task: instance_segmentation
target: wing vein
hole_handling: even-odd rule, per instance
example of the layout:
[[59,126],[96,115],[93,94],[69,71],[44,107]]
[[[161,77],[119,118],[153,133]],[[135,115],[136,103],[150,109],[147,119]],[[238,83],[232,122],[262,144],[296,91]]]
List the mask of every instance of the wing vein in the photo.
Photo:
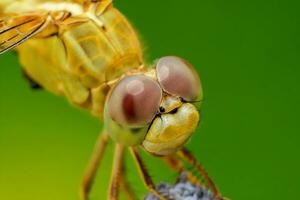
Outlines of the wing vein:
[[10,41],[17,37],[18,35],[19,34],[15,34],[15,35],[9,38],[9,40],[8,38],[6,42]]
[[[44,22],[37,26],[32,32],[25,36],[20,40],[15,43],[12,44],[8,46],[3,49],[0,49],[0,54],[2,54],[19,45],[32,37],[37,34],[47,26],[49,22],[49,18],[47,18]],[[2,45],[6,43],[5,41],[4,43],[0,44]]]
[[8,28],[0,31],[0,34],[6,33],[6,32],[18,27],[19,27],[26,24],[34,21],[36,19],[31,19],[29,20],[24,22],[20,24],[18,24],[14,26]]

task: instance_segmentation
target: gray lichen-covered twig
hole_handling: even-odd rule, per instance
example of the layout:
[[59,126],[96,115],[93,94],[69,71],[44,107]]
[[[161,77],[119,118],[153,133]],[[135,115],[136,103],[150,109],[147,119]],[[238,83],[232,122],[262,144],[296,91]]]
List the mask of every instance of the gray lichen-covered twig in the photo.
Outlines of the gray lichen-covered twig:
[[[162,183],[157,186],[157,190],[166,197],[171,200],[220,200],[216,198],[215,198],[212,192],[207,189],[206,187],[198,186],[194,185],[188,181],[187,175],[186,173],[182,173],[179,178],[177,183],[173,185],[172,185],[168,183]],[[143,199],[146,200],[158,200],[160,199],[153,194],[149,194]]]

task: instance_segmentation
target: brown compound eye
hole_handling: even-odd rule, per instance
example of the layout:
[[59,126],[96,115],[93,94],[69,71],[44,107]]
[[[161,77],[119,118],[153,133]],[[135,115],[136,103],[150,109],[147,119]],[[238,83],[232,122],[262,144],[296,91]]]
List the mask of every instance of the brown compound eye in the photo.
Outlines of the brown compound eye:
[[156,67],[157,74],[158,80],[164,91],[170,94],[179,96],[183,98],[184,100],[189,101],[197,100],[198,98],[202,98],[202,88],[200,79],[197,73],[190,64],[186,61],[180,58],[173,56],[167,56],[169,57],[164,57],[159,60]]
[[134,126],[142,126],[151,122],[155,116],[159,107],[162,97],[162,90],[157,82],[145,76],[141,75],[136,75],[123,78],[113,90],[108,100],[108,109],[111,119],[123,125]]

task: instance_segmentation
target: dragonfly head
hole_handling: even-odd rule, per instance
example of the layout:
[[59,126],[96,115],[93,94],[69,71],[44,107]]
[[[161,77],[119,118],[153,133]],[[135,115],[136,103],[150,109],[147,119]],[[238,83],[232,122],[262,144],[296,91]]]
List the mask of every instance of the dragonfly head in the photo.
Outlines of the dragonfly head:
[[180,149],[188,140],[198,125],[200,120],[200,116],[199,111],[203,94],[200,79],[196,72],[189,63],[182,59],[172,56],[159,59],[153,72],[152,75],[142,74],[137,74],[123,77],[114,87],[108,97],[105,106],[104,120],[107,131],[116,141],[127,145],[142,145],[145,150],[152,154],[160,156],[169,155]]

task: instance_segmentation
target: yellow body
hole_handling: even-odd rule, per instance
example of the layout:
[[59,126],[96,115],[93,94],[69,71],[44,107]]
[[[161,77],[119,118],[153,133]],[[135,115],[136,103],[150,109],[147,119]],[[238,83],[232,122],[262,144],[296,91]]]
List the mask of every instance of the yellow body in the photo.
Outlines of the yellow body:
[[[149,152],[156,155],[167,155],[172,154],[182,147],[197,127],[200,118],[196,107],[188,103],[184,103],[177,97],[166,93],[160,105],[165,108],[166,112],[162,114],[160,118],[153,119],[152,123],[135,130],[126,126],[121,126],[111,118],[104,110],[107,98],[118,81],[127,74],[142,74],[158,82],[155,69],[145,68],[140,43],[134,30],[125,17],[116,9],[112,5],[112,0],[91,1],[77,0],[71,0],[67,1],[57,0],[48,1],[44,0],[5,0],[0,2],[0,16],[9,20],[0,20],[0,54],[15,47],[19,55],[21,64],[26,74],[44,88],[55,94],[64,96],[73,104],[89,110],[93,114],[104,119],[105,129],[114,140],[128,146],[141,145]],[[178,113],[171,113],[174,109],[178,109]],[[26,33],[31,38],[26,39]]]
[[[160,74],[156,69],[146,68],[143,59],[141,47],[135,31],[124,16],[112,6],[112,0],[0,0],[0,54],[15,48],[19,55],[20,61],[24,71],[31,79],[47,90],[57,95],[65,96],[72,104],[86,109],[103,120],[105,126],[104,131],[96,145],[94,154],[88,167],[82,183],[81,196],[83,200],[87,200],[96,171],[107,144],[107,134],[117,142],[113,172],[108,199],[118,199],[118,182],[121,181],[131,196],[128,184],[122,175],[124,151],[124,146],[130,146],[130,149],[145,183],[152,192],[160,199],[166,199],[160,192],[155,190],[154,184],[148,174],[139,155],[134,146],[140,145],[149,153],[159,156],[166,156],[166,159],[173,168],[180,171],[184,170],[182,161],[176,161],[172,155],[179,151],[178,156],[185,159],[191,164],[197,167],[198,171],[204,176],[216,197],[220,197],[218,191],[204,170],[186,150],[180,150],[195,130],[200,120],[200,114],[193,101],[188,102],[182,94],[180,88],[175,94],[163,87],[158,75],[168,75],[176,72],[167,67],[166,73]],[[137,117],[145,121],[138,126],[123,123],[113,118],[108,107],[109,98],[118,84],[122,84],[121,80],[128,75],[142,75],[147,77],[152,84],[157,84],[160,98],[154,103],[153,118],[148,118],[147,113],[152,115],[151,108]],[[193,83],[183,89],[190,91],[193,87],[200,90],[198,99],[202,101],[202,91],[200,80],[195,71],[191,70],[187,79],[196,78]],[[140,92],[146,91],[139,100],[147,103],[152,94],[149,85],[145,84],[140,87]],[[186,63],[173,57],[170,64],[170,57],[167,65],[177,65],[186,70],[190,70]],[[135,94],[131,93],[127,86],[113,94],[118,99],[123,91],[128,92],[130,99]],[[141,102],[129,102],[129,105],[117,107],[117,114],[124,112],[123,108],[127,106],[133,111],[134,105]],[[135,110],[144,111],[148,104],[142,104]],[[182,83],[177,81],[172,86],[179,87]],[[135,111],[130,115],[136,115]],[[111,106],[116,108],[115,104]]]
[[[94,114],[100,117],[103,115],[103,106],[107,92],[106,83],[118,77],[131,69],[140,67],[143,63],[141,50],[138,38],[133,29],[124,16],[116,9],[111,4],[104,8],[102,13],[98,15],[89,11],[84,11],[80,4],[68,1],[51,1],[50,4],[45,1],[31,1],[29,0],[10,4],[6,4],[6,10],[1,14],[11,15],[11,13],[25,12],[30,12],[30,8],[35,8],[39,7],[43,10],[65,7],[70,9],[72,16],[63,21],[64,25],[70,23],[72,25],[65,25],[56,26],[53,32],[49,27],[17,48],[22,66],[27,74],[35,81],[46,89],[56,94],[66,96],[70,102],[81,107],[87,108]],[[35,6],[31,5],[34,2]]]

